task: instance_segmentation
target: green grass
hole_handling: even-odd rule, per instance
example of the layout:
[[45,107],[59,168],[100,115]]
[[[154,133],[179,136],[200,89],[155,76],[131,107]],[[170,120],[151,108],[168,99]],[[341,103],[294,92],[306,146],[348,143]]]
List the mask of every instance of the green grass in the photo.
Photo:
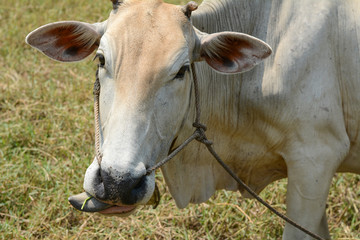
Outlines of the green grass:
[[[0,135],[0,239],[280,239],[284,223],[255,201],[243,199],[239,193],[220,191],[208,202],[200,205],[192,205],[182,210],[177,209],[168,192],[160,172],[157,177],[160,190],[163,194],[160,206],[155,211],[149,207],[143,207],[134,215],[127,218],[106,217],[96,214],[81,213],[73,209],[67,201],[68,196],[82,191],[83,176],[93,157],[94,149],[92,99],[92,85],[94,80],[95,64],[89,61],[72,64],[58,63],[50,60],[25,44],[24,39],[27,34],[37,27],[50,22],[62,20],[75,20],[92,22],[103,21],[108,15],[112,4],[107,0],[98,1],[72,0],[53,1],[47,0],[0,1]],[[333,239],[360,239],[360,177],[348,174],[339,174],[334,178],[328,201],[329,226]],[[269,185],[260,195],[278,209],[285,211],[285,200],[286,180]]]

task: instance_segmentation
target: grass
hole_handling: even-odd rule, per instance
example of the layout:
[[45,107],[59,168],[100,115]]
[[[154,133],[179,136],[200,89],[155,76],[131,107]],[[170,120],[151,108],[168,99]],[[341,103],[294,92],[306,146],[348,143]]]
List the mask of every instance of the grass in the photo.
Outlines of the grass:
[[[94,150],[92,99],[92,87],[96,65],[90,61],[68,64],[54,62],[32,49],[23,42],[28,32],[46,23],[62,20],[74,20],[94,22],[104,20],[108,15],[112,3],[105,1],[65,0],[61,1],[39,0],[23,0],[21,1],[0,1],[0,8],[0,122],[0,239],[244,239],[279,239],[282,233],[284,223],[255,201],[243,199],[239,193],[220,191],[208,202],[200,205],[192,205],[182,210],[177,209],[167,190],[160,171],[157,178],[163,196],[160,205],[155,211],[149,207],[144,207],[134,215],[127,218],[105,217],[95,214],[87,214],[76,211],[68,204],[67,197],[82,190],[83,176],[92,159]],[[339,174],[334,178],[328,201],[329,226],[333,239],[360,239],[360,177],[349,174]],[[269,185],[260,195],[278,209],[285,211],[285,200],[286,180]]]

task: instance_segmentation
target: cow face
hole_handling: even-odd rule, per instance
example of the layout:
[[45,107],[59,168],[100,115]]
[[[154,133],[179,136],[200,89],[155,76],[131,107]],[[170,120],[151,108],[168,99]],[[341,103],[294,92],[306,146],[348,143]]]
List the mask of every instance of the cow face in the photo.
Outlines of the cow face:
[[237,73],[250,69],[271,53],[270,47],[262,41],[244,34],[229,32],[210,34],[201,33],[192,26],[190,19],[191,12],[197,8],[196,3],[190,3],[185,7],[166,4],[159,0],[127,0],[122,2],[114,1],[114,8],[108,20],[102,23],[92,24],[77,22],[60,22],[49,24],[39,28],[28,35],[26,42],[54,59],[60,61],[79,61],[96,50],[96,57],[99,61],[97,73],[101,84],[100,109],[102,136],[101,148],[102,160],[100,164],[95,159],[85,174],[84,190],[108,208],[101,213],[124,214],[132,211],[136,206],[146,204],[152,196],[155,186],[155,174],[146,175],[146,170],[167,155],[173,141],[181,129],[189,111],[192,85],[190,70],[190,64],[195,61],[205,61],[216,71],[227,73]]

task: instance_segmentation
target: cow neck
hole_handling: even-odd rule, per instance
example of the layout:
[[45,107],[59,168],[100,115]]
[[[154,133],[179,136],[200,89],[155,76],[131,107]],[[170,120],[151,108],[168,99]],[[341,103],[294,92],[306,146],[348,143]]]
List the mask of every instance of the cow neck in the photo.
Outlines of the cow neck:
[[[206,125],[201,123],[200,120],[201,111],[200,104],[200,98],[197,75],[196,74],[195,64],[193,62],[191,65],[191,69],[194,86],[195,102],[195,109],[196,111],[195,122],[192,124],[195,129],[194,133],[164,159],[156,164],[152,167],[148,168],[145,175],[149,175],[157,169],[165,164],[173,158],[190,143],[194,140],[198,141],[206,146],[208,150],[222,167],[226,170],[231,177],[251,195],[258,201],[275,214],[290,224],[317,240],[325,240],[325,239],[306,229],[278,211],[261,198],[248,186],[229,168],[215,151],[212,146],[212,141],[208,140],[205,134],[206,129],[207,129]],[[94,88],[93,92],[94,96],[94,105],[95,127],[95,152],[96,156],[99,166],[100,166],[102,158],[101,148],[100,143],[101,139],[99,103],[100,89],[100,84],[97,69],[96,76],[96,80],[94,84]],[[158,200],[155,206],[157,206],[159,199]],[[159,195],[159,191],[155,194]]]

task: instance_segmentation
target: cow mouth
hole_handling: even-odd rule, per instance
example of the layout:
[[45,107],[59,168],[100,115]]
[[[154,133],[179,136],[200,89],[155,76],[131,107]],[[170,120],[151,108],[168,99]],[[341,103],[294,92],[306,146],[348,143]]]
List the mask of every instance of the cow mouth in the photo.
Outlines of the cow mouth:
[[[115,215],[118,216],[125,217],[130,215],[134,212],[138,205],[115,205],[106,203],[99,200],[92,196],[86,192],[85,192],[69,197],[68,200],[73,207],[78,210],[84,212],[90,212],[94,213],[95,212],[109,216]],[[156,185],[155,190],[152,197],[146,205],[153,205],[155,209],[159,203],[160,199],[160,193]]]
[[137,206],[131,205],[114,205],[102,202],[92,196],[88,193],[84,192],[70,197],[69,196],[68,200],[73,207],[78,210],[84,212],[100,213],[106,215],[129,215],[135,210]]

